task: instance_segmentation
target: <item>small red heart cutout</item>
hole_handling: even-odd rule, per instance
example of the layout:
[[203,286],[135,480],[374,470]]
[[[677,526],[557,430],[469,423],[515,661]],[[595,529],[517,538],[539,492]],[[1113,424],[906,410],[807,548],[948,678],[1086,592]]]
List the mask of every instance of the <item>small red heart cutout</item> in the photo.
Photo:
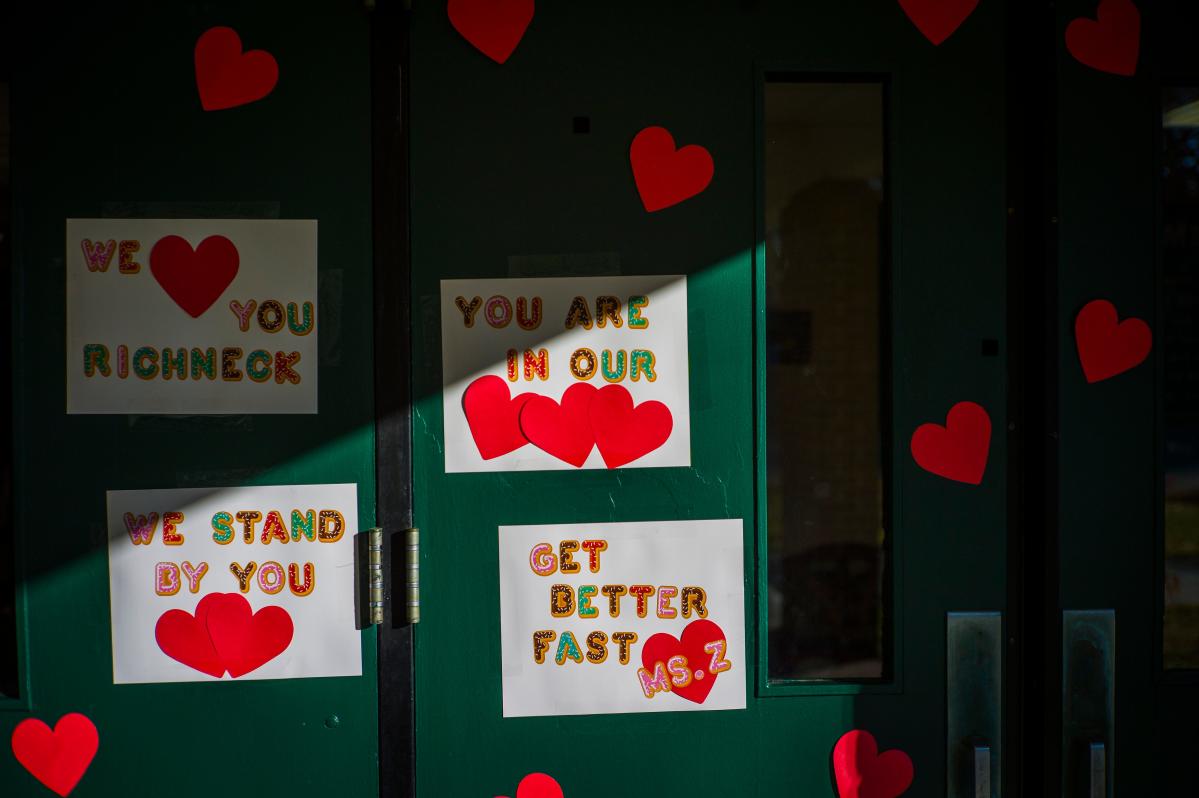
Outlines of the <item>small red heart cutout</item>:
[[911,452],[918,465],[927,471],[951,480],[977,485],[981,483],[987,464],[991,434],[991,422],[985,409],[973,402],[959,402],[950,409],[944,426],[927,422],[916,429],[911,439]]
[[242,51],[242,43],[236,31],[227,27],[214,27],[202,33],[195,46],[194,57],[197,86],[203,109],[207,111],[221,110],[254,102],[268,95],[274,88],[278,79],[278,64],[272,54],[262,50]]
[[1138,365],[1146,359],[1152,347],[1152,333],[1147,323],[1138,318],[1131,317],[1119,322],[1117,311],[1113,304],[1105,300],[1093,300],[1085,305],[1077,315],[1075,323],[1075,337],[1080,363],[1088,383],[1093,383],[1113,377]]
[[935,45],[939,45],[955,32],[974,11],[980,0],[899,0],[899,4],[907,16],[927,39]]
[[489,375],[477,379],[468,386],[463,396],[463,409],[473,438],[480,454],[484,460],[490,460],[518,449],[529,442],[520,429],[519,416],[526,403],[537,394],[525,393],[512,398],[507,383],[500,377]]
[[282,607],[268,606],[253,614],[249,603],[240,593],[212,594],[205,597],[214,599],[207,616],[207,626],[213,647],[233,678],[237,678],[258,668],[276,657],[289,647],[295,629],[290,615]]
[[608,385],[598,391],[591,403],[589,411],[590,422],[599,451],[608,468],[617,468],[638,459],[662,446],[669,438],[673,428],[673,418],[668,407],[659,401],[648,401],[634,407],[633,400],[627,389],[620,385]]
[[1134,76],[1139,56],[1141,19],[1138,7],[1130,0],[1101,0],[1098,6],[1096,19],[1080,18],[1074,20],[1067,26],[1065,37],[1067,49],[1076,60],[1085,65],[1100,71],[1121,76]]
[[464,38],[485,55],[500,64],[505,63],[522,39],[534,15],[534,0],[448,0],[447,11],[451,24]]
[[155,627],[155,638],[163,653],[189,667],[218,678],[224,675],[226,668],[213,645],[207,629],[207,615],[216,593],[204,596],[197,605],[194,616],[180,609],[167,610],[158,620]]
[[170,298],[193,318],[199,317],[215,303],[237,275],[239,268],[239,254],[235,245],[225,236],[216,235],[205,238],[194,251],[190,244],[180,236],[169,235],[155,243],[150,255],[151,273]]
[[668,130],[658,125],[641,129],[632,142],[629,155],[635,182],[646,211],[653,212],[675,205],[704,191],[714,176],[714,164],[710,151],[699,145],[691,144],[676,150],[674,139]]
[[714,652],[705,651],[705,646],[717,641],[727,641],[722,629],[711,620],[701,619],[690,622],[684,629],[680,639],[666,633],[653,634],[642,648],[642,663],[644,668],[651,673],[655,672],[658,662],[666,666],[671,657],[679,655],[686,657],[687,667],[693,674],[690,683],[685,686],[672,685],[672,692],[680,697],[698,704],[704,703],[720,673],[708,673]]
[[520,413],[520,427],[526,438],[537,447],[557,458],[576,467],[583,467],[596,442],[587,410],[598,391],[591,384],[579,382],[572,385],[564,392],[561,404],[547,397],[537,395],[528,401]]
[[840,737],[833,750],[833,765],[839,798],[896,798],[909,788],[914,778],[914,769],[911,759],[905,752],[895,749],[879,754],[876,741],[870,733],[860,730],[853,730]]
[[564,794],[562,788],[555,779],[544,773],[532,773],[525,776],[518,786],[516,798],[563,798]]
[[17,761],[40,782],[59,796],[67,796],[76,786],[90,766],[98,749],[99,742],[98,731],[90,719],[78,712],[62,715],[52,731],[48,725],[39,719],[27,718],[16,726],[11,737],[12,750]]

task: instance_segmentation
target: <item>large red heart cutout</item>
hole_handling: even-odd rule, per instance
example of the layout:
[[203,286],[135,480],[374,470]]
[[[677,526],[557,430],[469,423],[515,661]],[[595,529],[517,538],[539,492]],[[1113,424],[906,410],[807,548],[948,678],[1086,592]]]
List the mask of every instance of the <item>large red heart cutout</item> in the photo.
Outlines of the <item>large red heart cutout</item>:
[[169,235],[156,242],[150,253],[150,267],[152,275],[172,300],[193,318],[199,317],[215,303],[237,275],[239,268],[239,254],[235,245],[225,236],[216,235],[205,238],[194,251],[190,244],[180,236]]
[[926,38],[935,45],[939,45],[955,32],[977,7],[979,0],[899,0],[899,4],[909,18]]
[[672,686],[672,692],[680,697],[701,705],[709,695],[719,674],[707,672],[714,654],[705,650],[705,646],[716,641],[727,641],[722,629],[712,621],[705,619],[698,619],[685,626],[680,639],[666,633],[653,634],[646,642],[642,650],[642,665],[648,671],[653,673],[658,663],[667,664],[671,657],[678,655],[686,657],[688,667],[692,672],[692,681],[684,687]]
[[214,600],[207,615],[207,627],[214,648],[232,677],[236,678],[255,670],[279,655],[290,645],[294,631],[292,619],[286,610],[277,606],[266,606],[254,614],[248,601],[239,593],[206,595]]
[[1078,314],[1075,321],[1075,337],[1080,362],[1088,384],[1107,379],[1135,367],[1146,359],[1152,347],[1152,333],[1147,323],[1138,318],[1131,317],[1119,322],[1117,311],[1111,302],[1104,300],[1093,300],[1085,305]]
[[587,411],[598,391],[588,383],[576,382],[564,392],[561,404],[546,396],[535,396],[526,403],[520,413],[520,427],[526,438],[537,447],[557,458],[576,467],[582,468],[596,442]]
[[556,780],[544,773],[532,773],[525,776],[518,786],[516,798],[563,798],[564,794],[562,789]]
[[526,393],[511,397],[508,385],[502,378],[492,375],[477,378],[468,386],[463,396],[463,408],[472,436],[483,459],[488,460],[504,455],[525,445],[529,442],[521,431],[519,420],[522,408],[537,394]]
[[534,15],[534,0],[448,0],[447,11],[451,24],[468,42],[497,63],[504,64],[522,39]]
[[653,212],[675,205],[704,191],[712,180],[714,173],[714,164],[711,154],[703,146],[692,144],[676,150],[674,139],[668,130],[658,125],[643,129],[637,134],[630,147],[630,161],[636,185],[646,211]]
[[236,31],[227,27],[214,27],[202,34],[195,45],[194,55],[196,82],[203,110],[212,111],[240,106],[263,98],[273,90],[278,80],[278,64],[271,54],[262,50],[242,51],[242,43]]
[[224,675],[226,667],[213,645],[207,626],[208,612],[219,594],[210,594],[203,597],[197,605],[194,616],[181,609],[167,610],[158,620],[155,627],[155,638],[161,650],[169,657],[189,667],[218,678]]
[[1098,6],[1096,19],[1080,18],[1074,20],[1067,26],[1065,37],[1067,49],[1076,60],[1085,65],[1100,71],[1121,76],[1134,76],[1139,56],[1141,19],[1138,7],[1130,0],[1101,0]]
[[19,723],[12,733],[11,744],[14,755],[18,762],[40,782],[59,796],[67,796],[75,787],[88,769],[98,749],[99,742],[98,731],[90,719],[79,713],[62,715],[52,731],[45,722],[34,718],[28,718]]
[[833,764],[838,794],[842,798],[895,798],[909,789],[914,777],[914,769],[911,759],[905,752],[895,749],[879,754],[876,741],[870,733],[860,730],[853,730],[840,737],[833,750]]
[[911,452],[918,465],[929,472],[951,480],[977,485],[981,483],[987,463],[991,433],[991,422],[985,409],[973,402],[959,402],[950,409],[944,426],[928,423],[917,428],[911,439]]
[[673,429],[672,414],[666,405],[657,401],[647,401],[635,407],[630,393],[622,385],[609,385],[599,390],[591,402],[589,416],[596,443],[607,468],[617,468],[635,460],[657,449],[667,441]]

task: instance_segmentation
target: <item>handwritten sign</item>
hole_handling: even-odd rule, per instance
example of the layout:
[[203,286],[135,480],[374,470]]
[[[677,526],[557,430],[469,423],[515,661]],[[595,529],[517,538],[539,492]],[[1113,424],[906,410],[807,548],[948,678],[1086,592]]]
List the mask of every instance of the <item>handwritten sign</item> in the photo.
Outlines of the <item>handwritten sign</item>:
[[358,509],[355,484],[108,492],[108,526],[114,683],[131,683],[265,679],[361,675],[360,633],[355,629],[353,562]]
[[445,465],[447,472],[591,469],[690,465],[690,446],[686,278],[681,276],[625,277],[447,280],[441,283]]
[[67,219],[66,279],[67,297],[67,413],[317,413],[317,222],[299,220],[147,219]]
[[740,519],[627,523],[508,526],[499,527],[503,717],[735,709],[744,708],[746,674],[743,585],[743,525]]

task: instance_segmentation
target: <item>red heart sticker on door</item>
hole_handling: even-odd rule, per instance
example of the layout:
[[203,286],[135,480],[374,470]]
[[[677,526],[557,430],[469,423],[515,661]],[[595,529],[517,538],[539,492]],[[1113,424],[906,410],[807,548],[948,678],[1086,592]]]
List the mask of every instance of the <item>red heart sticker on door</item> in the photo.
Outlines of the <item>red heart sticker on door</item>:
[[[709,695],[720,672],[729,671],[729,664],[725,657],[727,650],[727,640],[721,628],[709,619],[694,620],[685,627],[680,639],[666,633],[653,634],[646,642],[642,650],[642,662],[644,669],[652,674],[657,670],[659,664],[669,669],[671,659],[680,656],[685,658],[685,663],[675,660],[690,672],[690,681],[681,686],[676,682],[672,682],[671,691],[679,697],[701,705]],[[718,672],[712,672],[714,662]]]
[[536,396],[528,401],[520,413],[520,427],[526,438],[537,447],[559,459],[576,467],[583,467],[595,443],[595,437],[587,412],[597,391],[591,384],[579,382],[572,385],[564,392],[561,404],[548,397]]
[[1139,56],[1141,19],[1138,7],[1130,0],[1101,0],[1098,6],[1096,19],[1080,18],[1073,20],[1066,29],[1065,38],[1067,49],[1076,60],[1085,65],[1100,71],[1121,76],[1134,76]]
[[150,261],[151,273],[170,298],[193,318],[199,317],[215,303],[237,275],[239,268],[239,252],[227,237],[216,235],[205,238],[194,251],[190,244],[180,236],[170,235],[159,240],[151,250]]
[[16,725],[11,738],[12,749],[16,760],[40,782],[59,796],[67,796],[76,786],[88,769],[96,754],[99,743],[98,731],[90,719],[78,712],[62,715],[52,731],[44,721],[29,717]]
[[974,11],[980,0],[899,0],[899,4],[907,16],[927,39],[935,45],[939,45],[955,32]]
[[292,619],[283,607],[267,606],[253,613],[248,601],[239,593],[206,595],[213,600],[207,616],[207,628],[216,652],[233,678],[237,678],[258,668],[278,656],[290,645],[294,631]]
[[951,480],[977,485],[981,483],[987,464],[991,434],[991,422],[985,409],[973,402],[959,402],[950,409],[944,426],[927,422],[916,429],[911,439],[911,452],[918,465],[929,472]]
[[277,61],[270,53],[262,50],[242,51],[242,43],[236,31],[227,27],[214,27],[202,34],[195,45],[194,55],[196,82],[203,109],[209,111],[231,108],[259,100],[268,95],[276,85],[279,73]]
[[833,766],[838,794],[842,798],[897,798],[909,788],[914,778],[914,769],[911,759],[905,752],[895,749],[879,754],[876,741],[870,733],[860,730],[853,730],[840,737],[833,750]]
[[534,15],[534,0],[448,0],[447,11],[451,24],[464,38],[485,55],[500,64],[505,63],[522,39]]
[[507,383],[499,376],[489,375],[477,379],[468,386],[463,396],[463,408],[472,436],[483,459],[488,460],[504,455],[525,445],[528,441],[521,430],[519,422],[520,413],[525,404],[536,395],[528,392],[512,398]]
[[179,609],[169,610],[159,617],[155,627],[155,638],[161,650],[169,657],[191,668],[218,678],[224,675],[226,668],[213,645],[207,626],[207,615],[218,594],[210,594],[203,597],[197,605],[194,615]]
[[518,786],[516,798],[564,798],[563,790],[556,780],[544,773],[532,773],[525,776]]
[[1113,304],[1106,300],[1093,300],[1085,305],[1078,314],[1075,321],[1075,337],[1080,363],[1088,383],[1093,383],[1113,377],[1138,365],[1146,359],[1152,347],[1152,333],[1147,323],[1138,318],[1131,317],[1119,322],[1117,311]]
[[636,185],[645,209],[652,212],[675,205],[704,191],[712,180],[714,173],[714,164],[711,154],[702,146],[691,144],[676,150],[674,139],[668,130],[660,126],[646,127],[635,136],[630,148],[630,161]]
[[596,443],[607,468],[617,468],[638,459],[662,446],[670,436],[673,426],[673,418],[668,407],[659,401],[647,401],[635,407],[629,391],[621,385],[608,385],[598,391],[590,403],[589,416]]

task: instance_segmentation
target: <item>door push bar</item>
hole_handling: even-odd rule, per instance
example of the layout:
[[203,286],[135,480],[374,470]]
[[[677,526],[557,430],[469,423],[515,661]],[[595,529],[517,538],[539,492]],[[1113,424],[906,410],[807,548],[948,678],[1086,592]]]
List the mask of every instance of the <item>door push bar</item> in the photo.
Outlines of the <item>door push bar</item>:
[[1113,766],[1115,663],[1115,611],[1105,610],[1068,610],[1063,612],[1062,663],[1062,755],[1063,759],[1062,798],[1113,798]]
[[[386,581],[385,559],[389,552],[385,552],[385,536],[382,528],[373,528],[355,535],[355,558],[356,628],[360,629],[384,623],[391,596]],[[399,551],[390,553],[392,561],[396,560],[395,554],[403,553],[402,575],[403,617],[392,619],[401,623],[416,624],[420,619],[419,550],[419,528],[409,528],[395,533],[389,540],[392,546],[399,546]],[[397,590],[393,584],[390,592]]]

